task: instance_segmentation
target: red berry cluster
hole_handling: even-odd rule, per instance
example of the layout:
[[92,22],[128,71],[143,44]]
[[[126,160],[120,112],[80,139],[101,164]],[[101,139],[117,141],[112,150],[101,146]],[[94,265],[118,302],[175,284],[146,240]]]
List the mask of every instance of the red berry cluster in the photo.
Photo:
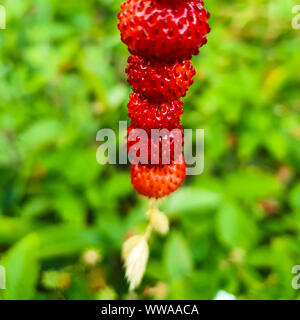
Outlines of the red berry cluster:
[[[169,129],[167,130],[179,129],[182,139],[182,127],[180,123],[180,118],[183,111],[180,97],[184,97],[189,87],[192,83],[195,70],[190,60],[192,56],[198,54],[199,48],[207,42],[206,36],[210,29],[207,22],[209,15],[208,11],[204,9],[202,0],[128,0],[121,5],[121,11],[118,15],[119,22],[118,27],[121,33],[121,39],[127,45],[132,56],[129,57],[126,72],[128,76],[128,81],[132,86],[133,90],[128,104],[129,116],[131,123],[128,129],[127,144],[128,149],[134,148],[135,143],[141,139],[130,142],[129,135],[137,129],[144,129],[147,134],[149,156],[155,147],[158,151],[159,163],[132,163],[131,176],[133,187],[141,194],[151,198],[161,198],[178,189],[185,179],[186,173],[186,165],[182,155],[175,157],[175,142],[178,138],[175,133],[168,136],[170,151],[170,164],[164,164],[161,148],[166,139],[163,135],[155,145],[150,135],[152,129]],[[151,156],[147,160],[152,161]]]

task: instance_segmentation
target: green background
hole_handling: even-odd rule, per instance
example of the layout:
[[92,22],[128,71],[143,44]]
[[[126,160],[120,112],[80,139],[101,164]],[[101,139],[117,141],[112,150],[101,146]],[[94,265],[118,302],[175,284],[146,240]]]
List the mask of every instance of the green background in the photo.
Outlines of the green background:
[[205,6],[211,12],[209,42],[193,60],[197,73],[194,84],[185,98],[183,121],[185,128],[205,128],[205,170],[202,175],[189,177],[183,188],[166,200],[162,207],[171,220],[171,233],[166,237],[153,236],[150,241],[151,251],[147,272],[140,288],[134,293],[128,293],[120,258],[121,245],[126,232],[139,232],[145,230],[147,202],[134,192],[130,183],[129,166],[108,165],[102,166],[96,162],[96,151],[100,144],[96,140],[96,132],[102,128],[118,129],[118,121],[127,119],[126,105],[130,89],[124,71],[128,55],[127,48],[120,41],[116,17],[121,1],[113,0],[10,0],[1,2],[7,10],[7,29],[0,32],[0,264],[6,267],[8,289],[0,291],[2,299],[213,299],[219,290],[225,290],[240,299],[298,299],[300,293],[292,288],[292,267],[300,262],[300,163],[299,30],[292,30],[293,8],[298,1],[283,0],[209,0]]

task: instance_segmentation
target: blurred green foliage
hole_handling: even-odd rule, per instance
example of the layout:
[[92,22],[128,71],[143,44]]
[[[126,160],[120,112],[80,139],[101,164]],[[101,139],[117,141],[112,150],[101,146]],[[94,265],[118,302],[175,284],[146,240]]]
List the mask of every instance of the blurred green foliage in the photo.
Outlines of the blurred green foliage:
[[132,298],[213,299],[218,291],[223,289],[241,299],[297,299],[300,293],[291,288],[292,266],[300,263],[300,160],[299,31],[291,29],[292,8],[298,2],[290,0],[212,0],[205,3],[211,14],[210,24],[212,29],[207,44],[193,61],[197,71],[195,82],[185,99],[184,127],[205,129],[205,170],[202,175],[189,177],[184,187],[165,201],[162,207],[171,220],[171,232],[165,239],[157,236],[151,239],[151,254],[146,276],[136,294],[128,294],[120,257],[121,244],[127,231],[137,232],[145,228],[146,201],[135,194],[130,183],[129,166],[108,165],[100,166],[96,161],[96,133],[101,127],[117,130],[119,121],[127,119],[126,104],[130,90],[124,74],[128,53],[119,36],[116,16],[121,0],[62,1],[58,0],[2,0],[7,12],[7,30],[0,30],[0,187],[0,263],[6,267],[8,289],[0,291],[2,299],[127,299]]

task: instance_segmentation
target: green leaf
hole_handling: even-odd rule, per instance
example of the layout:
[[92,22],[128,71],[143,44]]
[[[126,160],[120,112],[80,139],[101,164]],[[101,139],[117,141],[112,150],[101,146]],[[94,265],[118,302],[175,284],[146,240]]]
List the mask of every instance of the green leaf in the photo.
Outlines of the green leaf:
[[76,196],[75,194],[67,193],[61,193],[55,200],[55,206],[58,213],[63,220],[67,222],[72,223],[73,226],[80,226],[84,225],[85,219],[85,208],[81,198],[77,197]]
[[7,300],[25,300],[34,298],[35,289],[37,282],[39,271],[39,266],[37,258],[38,246],[38,239],[36,234],[31,234],[14,245],[5,255],[1,261],[0,264],[4,266],[6,271],[6,285],[7,289],[3,291],[3,298]]
[[188,245],[182,235],[178,233],[173,232],[170,236],[165,246],[164,251],[164,263],[165,269],[167,274],[171,280],[175,279],[179,279],[189,274],[192,270],[192,266],[193,264],[191,255],[189,251]]
[[295,208],[293,209],[298,210],[300,207],[300,183],[298,183],[292,190],[289,196],[289,202],[292,208]]
[[81,251],[90,246],[95,246],[99,245],[100,241],[99,234],[95,230],[73,227],[65,225],[58,225],[60,226],[49,227],[39,232],[38,234],[40,242],[40,248],[39,257],[42,259],[47,259],[55,257],[64,257],[80,253]]
[[99,300],[116,300],[117,296],[117,294],[113,288],[108,286],[100,290],[97,294],[96,298]]
[[0,133],[0,151],[1,149],[0,158],[0,165],[3,166],[11,164],[11,163],[14,159],[16,155],[15,156],[14,151],[12,147],[9,142],[9,140],[1,131]]
[[188,187],[183,187],[173,194],[169,196],[163,204],[162,209],[165,213],[174,214],[187,214],[185,213],[194,214],[200,214],[213,211],[217,209],[222,199],[222,195],[216,192],[208,190]]
[[14,242],[18,240],[31,230],[31,226],[27,220],[16,218],[0,216],[0,243],[5,244]]
[[[290,239],[286,237],[282,237],[280,238],[276,238],[272,240],[271,247],[273,254],[273,269],[275,273],[277,278],[278,284],[277,284],[280,289],[277,294],[279,299],[286,297],[290,299],[294,296],[295,292],[291,285],[291,280],[292,278],[291,273],[293,266],[297,263],[293,262],[291,249],[292,247],[291,243],[294,243],[294,238],[291,242]],[[298,248],[297,253],[298,255],[299,250]]]
[[227,176],[226,183],[228,187],[228,191],[233,195],[239,198],[249,200],[257,200],[278,193],[280,190],[280,186],[278,180],[272,175],[262,171],[252,168],[245,171],[234,172]]
[[247,256],[247,264],[257,267],[271,267],[272,265],[273,254],[271,249],[270,248],[265,246],[266,247],[262,247],[255,249],[255,250],[248,253]]
[[32,151],[36,150],[52,143],[56,143],[62,130],[62,126],[60,122],[56,120],[52,119],[44,119],[35,123],[21,134],[19,136],[18,145],[20,149],[26,153]]
[[287,145],[284,137],[278,132],[270,132],[265,138],[265,145],[266,147],[274,157],[276,159],[280,160],[280,161],[284,160],[285,157],[287,152]]
[[29,217],[35,217],[40,216],[48,212],[48,211],[51,207],[51,203],[50,200],[45,197],[44,197],[40,196],[42,197],[37,197],[29,199],[25,204],[23,208],[23,215]]
[[242,248],[248,248],[253,245],[256,241],[258,236],[256,226],[251,218],[244,213],[238,206],[232,203],[226,202],[218,212],[216,216],[216,224],[217,234],[220,241],[225,245],[231,248],[239,247]]

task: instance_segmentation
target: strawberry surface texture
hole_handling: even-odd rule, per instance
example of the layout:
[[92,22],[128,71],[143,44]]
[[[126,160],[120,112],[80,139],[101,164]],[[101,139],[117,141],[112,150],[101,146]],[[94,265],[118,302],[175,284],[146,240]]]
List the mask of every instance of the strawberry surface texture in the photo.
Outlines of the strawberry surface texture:
[[[181,100],[186,94],[193,81],[195,70],[191,62],[192,56],[198,54],[200,49],[207,41],[207,34],[211,31],[208,23],[209,15],[202,0],[128,0],[121,4],[121,10],[118,15],[119,22],[118,27],[121,34],[121,40],[126,44],[131,55],[128,59],[128,65],[126,69],[127,79],[133,90],[129,97],[128,110],[128,116],[131,121],[126,138],[129,155],[136,155],[131,168],[131,179],[133,186],[138,193],[149,198],[161,198],[177,190],[185,180],[186,174],[186,165],[182,154],[183,132],[180,122],[183,111],[183,104]],[[158,129],[161,136],[153,138],[153,129]],[[144,129],[144,134],[139,135],[139,129]],[[146,151],[141,154],[141,148]]]

